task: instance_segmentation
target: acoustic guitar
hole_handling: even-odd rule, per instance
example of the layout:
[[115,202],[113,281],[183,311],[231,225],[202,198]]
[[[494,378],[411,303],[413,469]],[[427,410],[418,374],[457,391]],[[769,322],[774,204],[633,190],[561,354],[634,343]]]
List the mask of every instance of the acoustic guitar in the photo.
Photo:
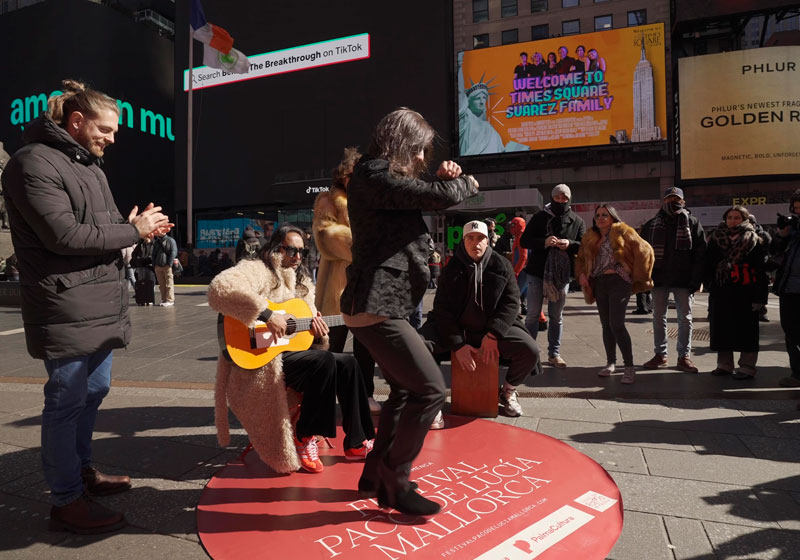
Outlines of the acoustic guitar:
[[[231,317],[220,314],[218,318],[218,338],[221,350],[224,356],[242,369],[253,370],[261,368],[282,352],[308,350],[315,339],[310,331],[313,315],[311,309],[306,302],[298,298],[279,303],[267,301],[267,307],[274,313],[281,313],[287,321],[286,335],[281,338],[276,338],[264,322],[259,320],[254,325],[249,326]],[[342,315],[321,317],[329,327],[344,325]]]

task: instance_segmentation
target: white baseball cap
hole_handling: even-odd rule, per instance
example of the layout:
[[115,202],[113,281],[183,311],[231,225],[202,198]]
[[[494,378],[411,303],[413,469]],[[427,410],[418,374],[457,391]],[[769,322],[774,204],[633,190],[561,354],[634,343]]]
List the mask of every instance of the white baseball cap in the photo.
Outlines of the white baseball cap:
[[472,233],[480,233],[488,238],[488,228],[484,221],[474,220],[467,223],[463,226],[463,230],[462,237],[466,237],[467,234]]

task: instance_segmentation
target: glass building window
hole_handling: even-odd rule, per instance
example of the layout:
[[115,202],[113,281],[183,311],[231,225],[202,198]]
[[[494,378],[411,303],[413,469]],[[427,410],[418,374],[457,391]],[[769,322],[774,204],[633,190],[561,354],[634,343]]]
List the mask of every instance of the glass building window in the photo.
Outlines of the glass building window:
[[514,28],[516,29],[503,30],[501,36],[501,44],[505,45],[519,42],[518,41],[518,29]]
[[594,25],[595,31],[599,31],[608,30],[613,28],[613,23],[611,15],[605,15],[601,16],[596,16],[594,19]]
[[531,40],[536,40],[545,39],[549,37],[549,24],[542,24],[540,25],[536,25],[531,27]]
[[546,12],[548,9],[548,0],[531,0],[531,12],[533,13],[542,12]]
[[517,0],[502,0],[501,7],[501,17],[503,18],[517,16],[518,14]]
[[628,26],[634,26],[645,25],[647,22],[646,10],[641,10],[629,11],[627,14],[628,22]]
[[480,34],[473,36],[473,49],[477,49],[489,47],[489,34]]
[[473,10],[473,23],[488,21],[489,19],[488,0],[473,0],[472,4]]
[[562,21],[562,35],[580,34],[580,20],[574,20]]
[[579,6],[580,2],[580,0],[561,0],[562,8],[574,7]]

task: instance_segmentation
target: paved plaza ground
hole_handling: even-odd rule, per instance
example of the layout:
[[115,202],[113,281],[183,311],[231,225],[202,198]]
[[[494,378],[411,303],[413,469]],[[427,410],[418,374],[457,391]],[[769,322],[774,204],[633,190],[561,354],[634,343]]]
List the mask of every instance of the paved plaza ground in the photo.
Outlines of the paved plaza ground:
[[[800,390],[778,388],[778,380],[789,373],[776,299],[768,303],[770,322],[763,323],[758,377],[752,382],[710,376],[716,357],[708,348],[707,297],[700,293],[696,300],[694,358],[703,373],[694,375],[668,370],[638,372],[635,385],[623,386],[618,375],[600,379],[595,372],[605,361],[596,309],[585,304],[580,294],[569,294],[561,354],[570,366],[559,371],[546,366],[544,375],[530,379],[520,389],[523,417],[496,420],[558,438],[594,459],[609,472],[621,490],[626,517],[622,535],[608,557],[621,560],[800,559],[800,412],[796,411]],[[119,533],[90,537],[47,532],[48,498],[39,458],[43,365],[27,356],[19,309],[0,308],[0,559],[49,558],[181,559],[208,558],[196,535],[195,508],[205,484],[216,470],[235,459],[248,440],[241,429],[234,430],[230,448],[217,446],[213,418],[213,385],[218,348],[215,313],[206,305],[205,286],[178,287],[175,308],[131,307],[134,337],[129,349],[114,352],[113,388],[101,407],[95,434],[94,458],[101,471],[130,474],[134,485],[130,492],[100,499],[104,504],[125,511],[131,526]],[[651,317],[630,315],[629,324],[637,364],[653,356]],[[670,310],[670,365],[675,363],[675,317]],[[389,393],[384,380],[376,379],[378,401]],[[424,302],[427,310],[433,301],[430,291]]]

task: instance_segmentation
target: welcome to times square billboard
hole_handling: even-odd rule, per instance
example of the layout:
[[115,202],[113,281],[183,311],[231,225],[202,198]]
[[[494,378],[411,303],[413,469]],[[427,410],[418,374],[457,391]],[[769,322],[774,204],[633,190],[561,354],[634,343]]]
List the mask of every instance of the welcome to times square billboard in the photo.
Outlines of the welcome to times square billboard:
[[577,147],[664,140],[666,135],[666,89],[664,25],[654,24],[508,45],[459,53],[457,78],[459,133],[459,152],[461,156]]

